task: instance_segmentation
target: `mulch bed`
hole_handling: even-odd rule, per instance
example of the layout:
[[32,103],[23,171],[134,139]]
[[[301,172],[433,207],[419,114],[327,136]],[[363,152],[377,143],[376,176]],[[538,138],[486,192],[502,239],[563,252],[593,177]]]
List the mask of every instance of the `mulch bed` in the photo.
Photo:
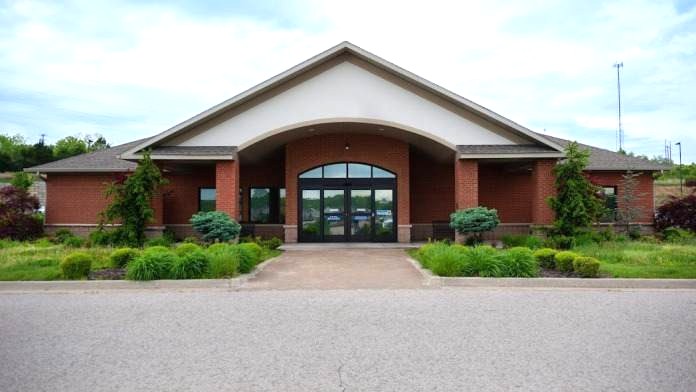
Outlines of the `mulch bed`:
[[554,269],[550,269],[540,268],[539,275],[539,277],[546,278],[575,278],[580,277],[575,274],[573,273],[566,273],[558,272],[560,271]]
[[125,276],[126,270],[124,269],[103,269],[99,270],[91,271],[88,276],[88,280],[123,280]]

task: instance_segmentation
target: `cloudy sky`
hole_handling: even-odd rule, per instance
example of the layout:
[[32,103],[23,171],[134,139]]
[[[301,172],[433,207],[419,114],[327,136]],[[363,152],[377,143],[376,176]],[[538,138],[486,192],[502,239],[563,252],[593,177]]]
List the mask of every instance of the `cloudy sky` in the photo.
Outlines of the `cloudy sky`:
[[616,74],[612,64],[623,60],[622,93],[626,149],[651,156],[663,154],[665,140],[683,141],[685,161],[696,161],[696,1],[506,1],[457,2],[419,1],[379,2],[375,0],[274,2],[209,0],[137,1],[0,1],[0,133],[18,133],[35,142],[44,133],[49,143],[67,135],[102,133],[113,145],[156,134],[334,45],[345,39],[536,131],[573,139],[611,149],[616,149]]

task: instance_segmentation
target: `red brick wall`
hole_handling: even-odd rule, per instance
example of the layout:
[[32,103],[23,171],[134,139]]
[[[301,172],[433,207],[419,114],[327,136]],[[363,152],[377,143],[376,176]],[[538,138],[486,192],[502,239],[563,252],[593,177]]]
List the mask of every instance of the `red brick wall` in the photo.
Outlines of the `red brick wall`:
[[531,223],[532,186],[532,176],[530,171],[526,170],[511,170],[502,165],[479,165],[479,201],[480,205],[497,210],[502,223]]
[[212,165],[205,167],[197,167],[188,173],[179,173],[173,174],[169,173],[165,176],[170,182],[162,188],[164,220],[165,224],[188,224],[191,216],[198,212],[199,194],[199,188],[213,188],[216,186],[215,175],[215,169]]
[[[653,182],[652,173],[646,172],[637,177],[638,183],[636,194],[644,194],[643,197],[638,197],[632,205],[642,207],[642,217],[638,219],[638,223],[652,223],[654,214],[654,205]],[[617,186],[617,194],[620,203],[620,198],[624,188],[621,186],[623,171],[592,171],[586,173],[591,182],[599,186]]]
[[[287,191],[286,224],[291,225],[297,225],[297,178],[298,174],[312,167],[333,162],[351,161],[368,163],[377,165],[396,173],[397,177],[397,223],[401,225],[410,223],[409,161],[409,145],[405,142],[381,136],[356,134],[330,134],[310,137],[291,142],[286,145],[286,158],[285,165],[286,171],[285,182]],[[347,143],[350,149],[344,149]]]
[[532,174],[531,178],[532,182],[531,222],[535,224],[544,224],[542,225],[552,224],[555,218],[555,214],[547,202],[547,198],[556,194],[555,181],[555,177],[552,171],[558,161],[555,159],[541,159],[534,162],[532,169]]
[[217,161],[215,166],[216,194],[216,210],[224,212],[236,220],[240,220],[238,208],[239,186],[239,165],[237,161]]
[[454,166],[455,207],[457,210],[475,207],[479,206],[478,196],[479,192],[478,187],[479,183],[478,170],[478,161],[467,159],[455,159]]
[[108,201],[104,194],[107,185],[115,179],[115,175],[109,174],[88,174],[84,173],[66,174],[52,174],[47,175],[46,186],[46,224],[64,224],[68,223],[79,224],[94,224],[99,222],[99,214],[108,205]]
[[411,209],[410,214],[412,223],[425,223],[429,224],[435,221],[448,221],[450,213],[454,212],[454,166],[450,163],[442,163],[436,162],[424,155],[411,150],[410,157],[410,197]]
[[250,203],[249,196],[249,189],[252,187],[268,187],[283,188],[285,183],[284,163],[284,157],[282,154],[277,157],[270,158],[261,164],[248,165],[240,161],[240,184],[243,190],[242,217],[242,221],[249,221],[249,207]]

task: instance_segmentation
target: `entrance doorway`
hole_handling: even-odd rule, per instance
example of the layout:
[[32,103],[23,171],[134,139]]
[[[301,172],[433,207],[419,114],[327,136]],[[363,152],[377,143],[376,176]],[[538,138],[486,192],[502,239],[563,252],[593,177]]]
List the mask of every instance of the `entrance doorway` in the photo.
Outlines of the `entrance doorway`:
[[326,165],[309,170],[299,175],[299,217],[301,223],[299,241],[306,242],[396,242],[396,177],[394,173],[378,167],[359,163],[348,162]]

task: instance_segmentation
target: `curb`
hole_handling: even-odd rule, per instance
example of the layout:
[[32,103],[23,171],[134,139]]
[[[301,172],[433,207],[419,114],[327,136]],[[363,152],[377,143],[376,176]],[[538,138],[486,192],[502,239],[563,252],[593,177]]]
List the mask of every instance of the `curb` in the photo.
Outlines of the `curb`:
[[696,290],[696,279],[643,279],[609,278],[586,279],[578,278],[491,278],[469,277],[440,277],[433,274],[430,270],[423,268],[417,260],[407,256],[408,261],[423,275],[424,286],[433,287],[490,288],[573,288],[600,289],[683,289]]
[[70,281],[10,281],[0,282],[0,293],[45,292],[60,292],[81,291],[86,292],[108,290],[189,290],[204,289],[227,290],[239,290],[248,280],[253,278],[278,257],[278,256],[266,260],[256,266],[254,270],[247,274],[229,279],[199,279],[177,280],[134,281],[122,280],[92,280]]

